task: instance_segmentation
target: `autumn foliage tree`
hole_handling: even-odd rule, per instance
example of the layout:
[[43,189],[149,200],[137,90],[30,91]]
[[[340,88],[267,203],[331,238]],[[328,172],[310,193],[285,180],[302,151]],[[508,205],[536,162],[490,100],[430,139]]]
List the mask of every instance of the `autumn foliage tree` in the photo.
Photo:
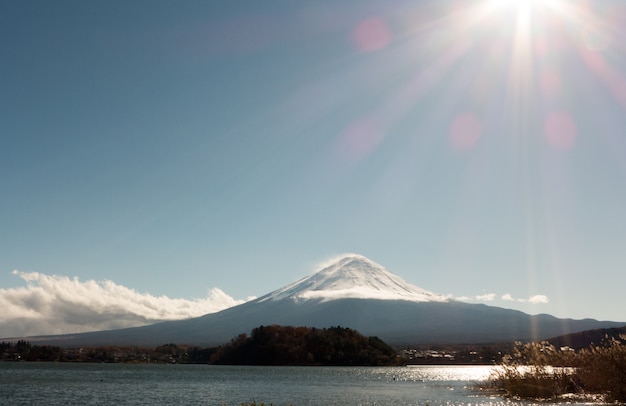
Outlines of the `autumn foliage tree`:
[[215,364],[272,365],[392,365],[398,364],[398,359],[394,350],[377,337],[366,337],[354,330],[341,327],[333,327],[324,329],[271,325],[273,326],[261,326],[252,330],[251,335],[243,334],[234,339],[228,344],[219,348],[210,361]]

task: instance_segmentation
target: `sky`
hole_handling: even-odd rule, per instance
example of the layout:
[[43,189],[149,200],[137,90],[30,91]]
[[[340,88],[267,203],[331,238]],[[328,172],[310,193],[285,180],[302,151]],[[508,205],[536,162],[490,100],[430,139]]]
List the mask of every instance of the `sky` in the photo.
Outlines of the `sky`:
[[0,336],[59,333],[128,326],[205,314],[266,294],[313,272],[319,263],[344,252],[361,253],[411,283],[455,299],[565,317],[626,321],[626,4],[620,0],[420,0],[268,1],[60,0],[0,0],[0,305]]

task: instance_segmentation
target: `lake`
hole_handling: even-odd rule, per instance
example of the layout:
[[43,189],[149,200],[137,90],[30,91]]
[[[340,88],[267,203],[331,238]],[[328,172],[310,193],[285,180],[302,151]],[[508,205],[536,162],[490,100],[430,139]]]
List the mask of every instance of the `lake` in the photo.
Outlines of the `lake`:
[[0,404],[15,405],[142,405],[240,405],[246,402],[296,406],[321,405],[458,405],[486,406],[513,405],[528,406],[536,403],[512,401],[482,393],[474,389],[474,385],[490,376],[491,366],[421,366],[399,367],[267,367],[188,365],[52,363],[16,363],[2,362],[0,366]]

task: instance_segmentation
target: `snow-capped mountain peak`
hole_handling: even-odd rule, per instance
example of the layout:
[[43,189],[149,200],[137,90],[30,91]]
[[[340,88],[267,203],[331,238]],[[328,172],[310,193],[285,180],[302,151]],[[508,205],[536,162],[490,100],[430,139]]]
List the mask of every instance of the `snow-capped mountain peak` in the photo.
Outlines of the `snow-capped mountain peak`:
[[443,296],[433,293],[411,284],[390,272],[380,265],[363,256],[356,254],[346,254],[323,265],[314,273],[292,284],[286,286],[258,299],[260,301],[291,299],[298,302],[303,300],[318,299],[326,301],[349,298],[391,300],[400,300],[416,302],[443,302],[448,300]]

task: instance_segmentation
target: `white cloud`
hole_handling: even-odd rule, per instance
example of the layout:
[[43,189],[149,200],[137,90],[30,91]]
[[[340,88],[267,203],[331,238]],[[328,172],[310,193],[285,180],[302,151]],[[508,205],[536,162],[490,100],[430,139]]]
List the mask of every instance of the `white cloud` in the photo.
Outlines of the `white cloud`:
[[142,293],[110,281],[81,281],[77,278],[70,278],[65,276],[47,275],[35,272],[29,273],[14,271],[12,273],[27,282],[27,286],[8,289],[0,289],[0,333],[3,337],[71,333],[138,326],[166,320],[174,320],[200,316],[204,314],[216,312],[244,302],[243,300],[236,300],[217,288],[210,289],[206,298],[192,299],[179,299]]
[[447,297],[446,298],[455,300],[460,301],[471,301],[475,298],[468,296],[462,296],[454,297],[454,295],[449,294],[445,296]]
[[549,303],[549,299],[547,296],[543,295],[536,295],[532,296],[527,299],[515,299],[511,294],[507,293],[503,295],[502,294],[501,299],[505,301],[515,301],[523,303],[540,304],[544,304]]
[[493,301],[497,295],[494,293],[487,293],[489,294],[485,294],[476,296],[476,300],[481,301]]
[[544,304],[549,302],[549,298],[547,296],[543,295],[537,295],[530,297],[528,300],[529,303],[536,304]]

